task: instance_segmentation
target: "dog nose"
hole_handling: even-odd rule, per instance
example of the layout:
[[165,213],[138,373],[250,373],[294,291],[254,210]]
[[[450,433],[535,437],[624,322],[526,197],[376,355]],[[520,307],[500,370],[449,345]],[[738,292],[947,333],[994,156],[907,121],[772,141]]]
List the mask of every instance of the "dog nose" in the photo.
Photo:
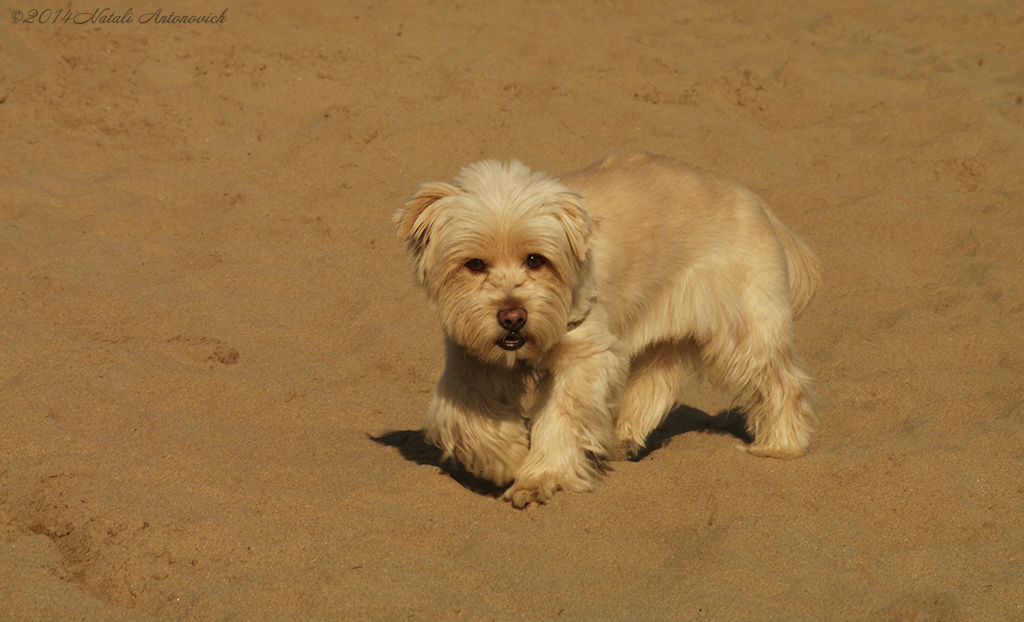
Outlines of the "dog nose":
[[497,314],[497,319],[500,325],[507,330],[512,331],[516,331],[522,328],[525,324],[527,320],[527,311],[523,308],[509,308],[500,310]]

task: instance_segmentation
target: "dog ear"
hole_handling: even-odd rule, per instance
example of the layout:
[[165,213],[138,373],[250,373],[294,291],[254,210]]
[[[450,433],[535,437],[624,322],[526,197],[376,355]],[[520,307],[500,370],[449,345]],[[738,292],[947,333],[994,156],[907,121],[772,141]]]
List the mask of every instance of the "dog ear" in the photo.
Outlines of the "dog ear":
[[393,220],[398,226],[398,236],[407,241],[410,251],[417,256],[422,253],[428,240],[431,225],[435,219],[438,209],[437,203],[442,199],[453,196],[457,193],[457,189],[449,184],[438,182],[424,183],[404,206],[396,211]]
[[593,239],[593,235],[597,228],[597,222],[591,219],[582,205],[582,197],[574,192],[560,192],[558,196],[558,204],[561,209],[557,212],[557,216],[561,223],[566,234],[570,250],[579,261],[585,261]]

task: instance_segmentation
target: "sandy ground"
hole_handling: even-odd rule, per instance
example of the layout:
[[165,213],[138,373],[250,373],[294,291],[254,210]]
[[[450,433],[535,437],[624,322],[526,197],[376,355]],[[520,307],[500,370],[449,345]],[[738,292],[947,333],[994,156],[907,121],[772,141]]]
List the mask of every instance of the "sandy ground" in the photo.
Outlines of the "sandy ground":
[[[110,16],[133,10],[131,23],[27,23],[38,4],[8,3],[0,35],[0,620],[1024,620],[1024,184],[1024,7],[1017,1],[592,2],[515,1],[497,7],[461,0],[331,3],[238,2],[216,7],[184,1],[171,5],[110,4]],[[445,179],[480,157],[512,158],[556,174],[632,148],[665,153],[717,170],[751,187],[817,249],[827,270],[825,286],[799,323],[799,344],[817,378],[822,422],[810,456],[789,462],[755,459],[737,450],[726,397],[701,386],[660,432],[666,443],[639,462],[621,462],[594,493],[561,495],[550,505],[518,512],[473,481],[443,470],[418,429],[441,363],[440,333],[389,218],[420,182]],[[158,8],[181,15],[227,12],[224,24],[184,25],[141,20]]]

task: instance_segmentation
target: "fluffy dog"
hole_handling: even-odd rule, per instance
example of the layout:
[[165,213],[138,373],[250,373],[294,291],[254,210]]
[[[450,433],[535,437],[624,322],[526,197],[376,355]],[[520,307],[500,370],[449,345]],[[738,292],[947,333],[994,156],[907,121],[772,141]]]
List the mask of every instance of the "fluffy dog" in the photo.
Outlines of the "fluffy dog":
[[395,217],[400,237],[407,241],[418,283],[424,287],[442,322],[447,352],[446,366],[429,406],[425,437],[475,475],[509,487],[503,497],[517,507],[547,502],[557,490],[589,491],[608,460],[643,447],[647,438],[680,399],[691,363],[699,363],[711,378],[736,391],[745,408],[753,455],[792,459],[807,452],[815,413],[809,397],[809,379],[793,346],[793,317],[807,305],[820,281],[820,266],[812,251],[754,194],[719,176],[666,157],[637,153],[604,161],[556,180],[516,162],[483,161],[464,168],[451,183],[424,183]]

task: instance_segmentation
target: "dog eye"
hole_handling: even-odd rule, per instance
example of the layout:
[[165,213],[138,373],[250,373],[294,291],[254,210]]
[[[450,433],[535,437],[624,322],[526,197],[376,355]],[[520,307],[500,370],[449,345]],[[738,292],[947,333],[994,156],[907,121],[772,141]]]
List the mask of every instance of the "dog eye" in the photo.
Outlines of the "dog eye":
[[487,266],[485,262],[479,259],[474,258],[468,261],[464,264],[466,268],[475,273],[481,273],[486,271]]
[[538,254],[529,254],[526,259],[526,264],[528,268],[532,270],[536,270],[542,267],[547,263],[547,259],[543,256]]

